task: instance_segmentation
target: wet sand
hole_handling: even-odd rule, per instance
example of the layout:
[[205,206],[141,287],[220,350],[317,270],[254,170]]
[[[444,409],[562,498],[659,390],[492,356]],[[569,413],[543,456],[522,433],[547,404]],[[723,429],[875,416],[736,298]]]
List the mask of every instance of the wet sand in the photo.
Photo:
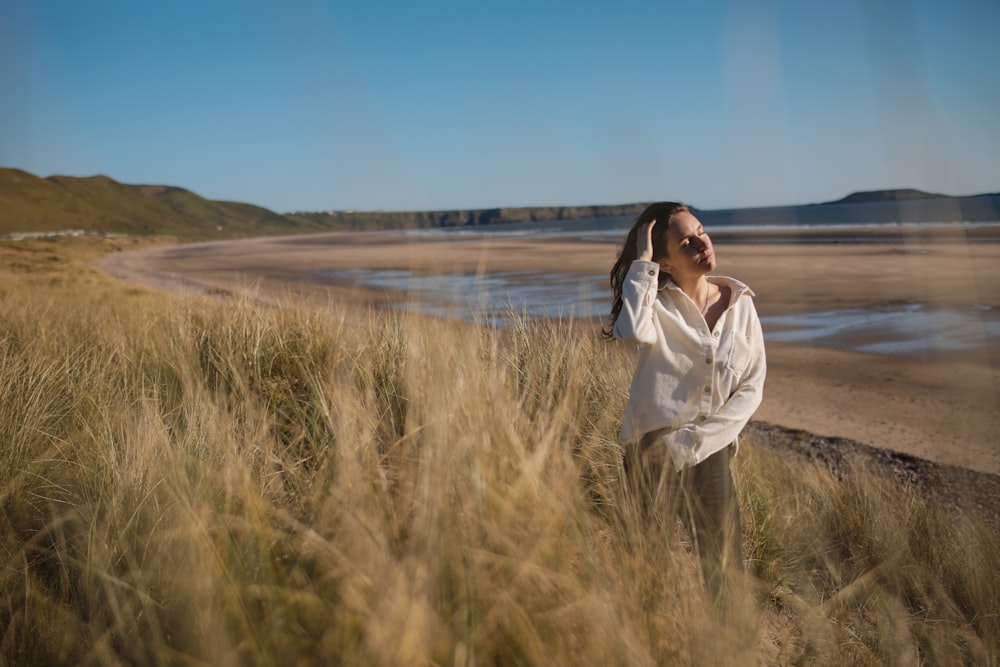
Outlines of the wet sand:
[[[983,349],[904,356],[875,355],[796,343],[768,343],[769,369],[764,401],[754,419],[821,435],[841,437],[942,463],[1000,475],[1000,350]],[[359,269],[391,269],[424,273],[488,273],[504,271],[536,271],[585,275],[606,274],[618,250],[614,244],[558,240],[484,237],[444,240],[428,237],[403,238],[381,234],[343,233],[149,248],[102,257],[97,266],[121,278],[165,289],[223,294],[248,291],[265,300],[304,299],[324,306],[333,300],[346,305],[405,301],[404,293],[365,287],[321,276],[320,271]],[[1000,243],[937,243],[923,239],[889,244],[800,243],[796,244],[716,242],[720,273],[737,277],[753,287],[761,315],[918,303],[933,306],[1000,308]]]

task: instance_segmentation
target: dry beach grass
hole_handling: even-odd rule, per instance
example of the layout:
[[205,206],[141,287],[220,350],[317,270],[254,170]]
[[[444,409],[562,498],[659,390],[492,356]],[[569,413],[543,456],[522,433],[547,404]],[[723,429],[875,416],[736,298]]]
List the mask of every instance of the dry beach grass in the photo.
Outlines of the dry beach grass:
[[3,243],[0,258],[0,429],[7,464],[0,471],[3,522],[0,528],[0,656],[12,664],[332,664],[413,665],[995,664],[1000,656],[1000,536],[995,523],[970,510],[946,507],[848,452],[832,467],[792,455],[765,425],[751,431],[736,462],[745,517],[749,583],[744,603],[723,623],[705,601],[690,548],[671,522],[638,520],[618,491],[619,453],[614,441],[631,367],[630,351],[602,341],[586,322],[515,320],[503,331],[326,301],[266,305],[250,299],[175,295],[109,280],[86,263],[112,247],[108,240]]

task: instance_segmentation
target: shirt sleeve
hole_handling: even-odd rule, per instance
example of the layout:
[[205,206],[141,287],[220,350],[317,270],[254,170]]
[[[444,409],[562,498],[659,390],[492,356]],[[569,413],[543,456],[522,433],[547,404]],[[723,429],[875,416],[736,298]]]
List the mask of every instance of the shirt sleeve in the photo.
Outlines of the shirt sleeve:
[[755,310],[752,310],[750,325],[751,360],[736,388],[719,410],[700,422],[687,424],[665,436],[665,442],[675,467],[679,471],[685,467],[698,464],[735,441],[760,404],[763,397],[763,387],[766,374],[766,357],[761,326]]
[[613,334],[616,338],[649,346],[656,343],[656,330],[653,323],[653,306],[655,302],[658,283],[659,265],[652,261],[634,260],[631,265],[622,286],[622,308],[613,326]]

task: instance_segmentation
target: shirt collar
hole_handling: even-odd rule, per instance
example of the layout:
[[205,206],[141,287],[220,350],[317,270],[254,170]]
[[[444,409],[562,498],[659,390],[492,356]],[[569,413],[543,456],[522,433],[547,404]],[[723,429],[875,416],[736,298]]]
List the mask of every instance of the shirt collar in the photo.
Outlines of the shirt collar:
[[[752,297],[756,295],[750,287],[737,279],[726,276],[708,276],[707,279],[712,283],[721,286],[729,286],[733,293],[733,302],[737,298],[745,293]],[[680,291],[680,288],[668,274],[661,289],[668,289]]]

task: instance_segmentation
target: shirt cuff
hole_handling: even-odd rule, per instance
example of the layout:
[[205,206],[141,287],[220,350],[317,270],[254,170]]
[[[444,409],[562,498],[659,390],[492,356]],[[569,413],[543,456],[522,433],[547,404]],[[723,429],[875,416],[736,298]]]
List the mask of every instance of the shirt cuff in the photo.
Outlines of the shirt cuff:
[[688,427],[684,427],[668,434],[664,438],[668,451],[675,468],[678,472],[682,470],[686,467],[690,467],[699,463],[696,452],[696,438],[694,432]]
[[654,279],[658,276],[660,269],[659,265],[655,262],[642,260],[634,260],[630,266],[631,272],[637,276],[649,279]]

